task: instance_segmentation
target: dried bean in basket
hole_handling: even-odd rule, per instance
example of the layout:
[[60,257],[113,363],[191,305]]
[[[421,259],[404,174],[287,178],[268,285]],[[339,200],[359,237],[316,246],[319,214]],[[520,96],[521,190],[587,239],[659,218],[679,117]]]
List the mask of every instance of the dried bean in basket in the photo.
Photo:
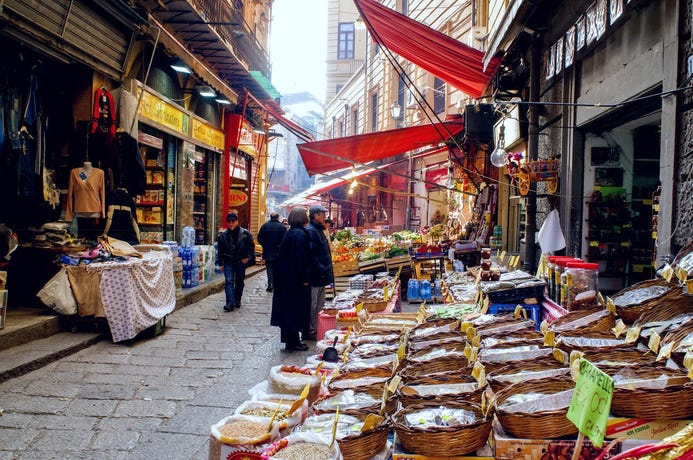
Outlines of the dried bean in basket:
[[332,452],[328,445],[315,443],[299,442],[290,444],[278,452],[273,456],[277,459],[288,460],[324,460],[332,457]]

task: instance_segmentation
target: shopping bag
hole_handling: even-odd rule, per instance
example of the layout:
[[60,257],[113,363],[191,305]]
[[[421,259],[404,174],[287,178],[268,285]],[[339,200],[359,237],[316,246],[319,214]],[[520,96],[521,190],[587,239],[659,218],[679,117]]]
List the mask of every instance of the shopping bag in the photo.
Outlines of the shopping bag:
[[126,242],[106,235],[102,235],[98,237],[98,241],[102,246],[103,248],[114,256],[124,256],[122,257],[132,256],[141,258],[142,254],[136,250],[133,246]]
[[73,294],[65,267],[61,267],[57,274],[47,282],[41,290],[37,294],[40,300],[46,305],[58,313],[65,315],[73,315],[77,313],[77,304]]

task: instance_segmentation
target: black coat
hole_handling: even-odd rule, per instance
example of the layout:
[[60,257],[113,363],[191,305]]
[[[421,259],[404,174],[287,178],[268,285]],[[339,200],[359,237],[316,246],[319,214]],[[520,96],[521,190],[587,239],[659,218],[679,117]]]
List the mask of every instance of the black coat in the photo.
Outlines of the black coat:
[[330,246],[329,242],[326,237],[324,231],[325,227],[317,221],[311,219],[311,221],[307,228],[311,239],[311,279],[310,284],[315,287],[326,286],[332,284],[334,280]]
[[228,229],[220,234],[217,241],[218,247],[219,260],[217,261],[218,265],[222,265],[226,263],[240,263],[242,259],[246,258],[250,259],[254,254],[254,250],[255,244],[251,233],[247,230],[238,226],[233,232]]
[[310,305],[311,301],[309,281],[311,264],[310,259],[309,236],[307,230],[300,226],[293,226],[285,235],[280,246],[275,272],[274,291],[270,324],[289,331],[304,331],[308,330],[310,318]]
[[257,235],[257,239],[263,249],[263,259],[272,261],[278,259],[280,243],[287,232],[286,227],[277,220],[270,220],[261,226]]

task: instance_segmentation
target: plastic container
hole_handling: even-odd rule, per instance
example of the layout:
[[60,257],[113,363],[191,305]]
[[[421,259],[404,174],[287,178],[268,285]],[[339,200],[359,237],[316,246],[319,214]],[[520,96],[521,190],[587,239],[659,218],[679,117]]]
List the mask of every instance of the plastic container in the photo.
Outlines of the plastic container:
[[412,278],[408,280],[407,289],[407,298],[410,299],[416,299],[420,298],[419,280]]
[[560,273],[557,274],[556,271],[559,270],[558,261],[562,260],[569,261],[577,260],[569,256],[548,256],[547,273],[547,288],[550,299],[557,303],[560,303],[560,295],[559,291],[560,283]]
[[587,309],[599,306],[597,292],[598,294],[598,279],[599,263],[577,262],[568,262],[565,272],[567,299],[567,303],[566,308],[570,311]]
[[554,276],[554,281],[555,285],[554,290],[554,296],[553,301],[566,309],[566,299],[564,271],[568,262],[576,262],[581,260],[566,256],[562,256],[555,259]]
[[438,299],[442,298],[442,288],[441,281],[440,279],[436,279],[434,283],[433,292],[433,297],[438,298]]
[[419,289],[420,297],[423,300],[431,300],[432,296],[431,288],[431,284],[429,280],[421,280],[419,285]]

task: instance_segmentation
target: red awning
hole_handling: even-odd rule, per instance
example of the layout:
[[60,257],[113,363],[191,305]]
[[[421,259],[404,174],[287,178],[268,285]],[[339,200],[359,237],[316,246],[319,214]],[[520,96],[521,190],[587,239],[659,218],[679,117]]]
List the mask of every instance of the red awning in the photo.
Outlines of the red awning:
[[373,0],[354,0],[374,40],[394,52],[474,98],[478,98],[482,96],[490,80],[494,75],[500,63],[499,58],[492,58],[484,72],[484,53],[440,32],[380,4]]
[[463,131],[463,125],[460,121],[438,123],[377,132],[301,144],[297,145],[309,175],[321,174],[397,155],[423,147],[439,144]]

